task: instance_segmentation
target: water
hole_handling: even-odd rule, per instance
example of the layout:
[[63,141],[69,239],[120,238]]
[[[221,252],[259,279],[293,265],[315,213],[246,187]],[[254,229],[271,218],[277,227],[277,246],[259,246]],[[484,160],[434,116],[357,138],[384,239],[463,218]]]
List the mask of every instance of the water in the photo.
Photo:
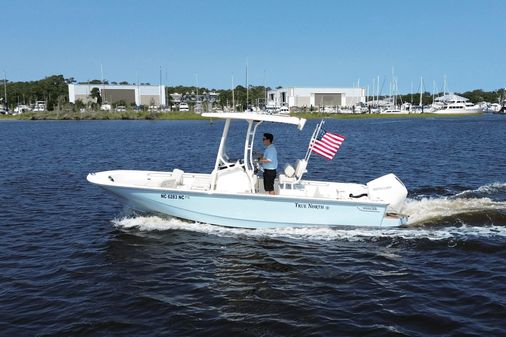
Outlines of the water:
[[[175,166],[189,172],[210,172],[223,123],[195,121],[122,121],[0,122],[1,148],[0,209],[0,335],[80,336],[85,335],[252,336],[506,336],[506,159],[505,140],[506,120],[502,115],[458,118],[327,121],[326,128],[348,137],[333,162],[314,157],[309,164],[308,178],[363,182],[393,171],[409,187],[409,200],[404,211],[411,216],[408,227],[390,229],[334,229],[328,228],[261,230],[232,229],[132,212],[111,196],[84,180],[88,172],[112,169],[172,170]],[[274,133],[281,163],[301,158],[315,122],[310,120],[304,130],[267,124],[260,129]],[[229,151],[240,153],[239,145]],[[240,139],[240,131],[230,137]]]

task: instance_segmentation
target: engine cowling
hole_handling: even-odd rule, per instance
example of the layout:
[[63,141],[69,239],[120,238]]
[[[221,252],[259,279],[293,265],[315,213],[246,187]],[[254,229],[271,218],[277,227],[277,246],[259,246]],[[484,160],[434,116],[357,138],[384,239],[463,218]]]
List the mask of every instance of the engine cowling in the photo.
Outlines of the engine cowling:
[[375,179],[367,183],[369,200],[389,203],[388,211],[398,213],[401,211],[408,193],[407,189],[399,178],[391,173]]

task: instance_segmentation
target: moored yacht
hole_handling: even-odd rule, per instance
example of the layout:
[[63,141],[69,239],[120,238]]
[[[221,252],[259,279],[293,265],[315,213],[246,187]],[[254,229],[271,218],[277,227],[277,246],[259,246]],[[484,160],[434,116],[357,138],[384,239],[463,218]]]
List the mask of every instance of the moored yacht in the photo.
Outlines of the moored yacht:
[[281,106],[278,111],[278,114],[283,115],[288,115],[290,114],[290,110],[289,110],[288,106]]
[[47,106],[45,101],[36,101],[36,102],[32,110],[34,112],[42,112],[47,110]]
[[474,114],[483,112],[483,108],[470,102],[467,98],[453,94],[449,94],[442,96],[435,99],[434,110],[432,113],[441,114]]
[[184,102],[183,102],[179,104],[179,111],[182,112],[187,112],[189,111],[189,107],[188,103]]

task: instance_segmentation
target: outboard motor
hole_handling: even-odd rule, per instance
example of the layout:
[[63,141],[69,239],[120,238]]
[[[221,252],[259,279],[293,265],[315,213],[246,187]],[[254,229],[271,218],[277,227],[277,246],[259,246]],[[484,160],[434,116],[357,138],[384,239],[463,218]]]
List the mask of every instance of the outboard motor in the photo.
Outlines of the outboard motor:
[[389,204],[387,211],[396,213],[400,213],[400,211],[403,206],[408,193],[406,188],[400,179],[391,173],[373,180],[367,183],[368,191],[368,196],[370,200],[383,202]]

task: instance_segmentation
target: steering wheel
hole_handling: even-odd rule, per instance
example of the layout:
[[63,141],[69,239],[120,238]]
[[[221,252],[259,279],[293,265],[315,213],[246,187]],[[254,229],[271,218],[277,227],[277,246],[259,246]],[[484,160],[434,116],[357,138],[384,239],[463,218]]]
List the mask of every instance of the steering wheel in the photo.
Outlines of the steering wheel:
[[260,170],[261,172],[261,167],[260,162],[258,158],[254,159],[253,158],[253,163],[254,173],[257,174]]

